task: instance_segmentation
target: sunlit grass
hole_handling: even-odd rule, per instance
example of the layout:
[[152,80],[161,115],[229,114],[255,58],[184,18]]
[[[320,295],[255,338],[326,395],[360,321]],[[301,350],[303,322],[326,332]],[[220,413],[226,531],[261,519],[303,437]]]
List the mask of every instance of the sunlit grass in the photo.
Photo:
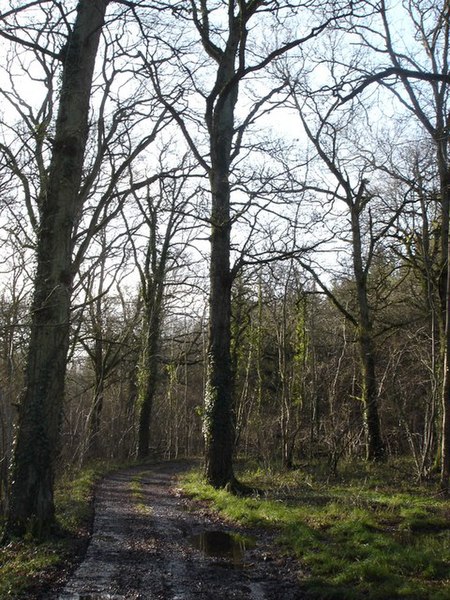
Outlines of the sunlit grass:
[[28,589],[40,576],[42,572],[59,563],[62,559],[62,549],[59,549],[56,545],[42,544],[37,545],[30,542],[13,542],[0,548],[0,599],[13,598]]
[[266,471],[256,468],[239,473],[240,479],[247,485],[263,491],[258,495],[249,498],[239,497],[206,485],[198,472],[192,472],[183,479],[182,487],[186,493],[199,500],[206,500],[225,517],[245,526],[265,526],[276,530],[283,550],[299,558],[306,576],[300,583],[307,597],[334,599],[360,598],[371,599],[399,598],[444,600],[450,598],[450,502],[434,494],[430,488],[413,485],[405,470],[399,469],[398,465],[378,467],[363,465],[349,465],[338,480],[329,480],[318,471],[300,469],[290,472]]
[[135,476],[130,483],[131,495],[135,503],[136,509],[142,514],[147,516],[152,514],[152,508],[145,503],[145,497],[144,497],[142,481],[143,474],[142,473]]

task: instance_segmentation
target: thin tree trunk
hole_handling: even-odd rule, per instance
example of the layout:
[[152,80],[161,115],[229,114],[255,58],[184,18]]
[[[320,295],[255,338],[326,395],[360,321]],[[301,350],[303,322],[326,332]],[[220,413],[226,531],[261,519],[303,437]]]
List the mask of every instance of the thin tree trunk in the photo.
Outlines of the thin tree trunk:
[[93,459],[98,458],[100,449],[100,432],[101,418],[103,410],[104,396],[104,378],[103,373],[101,370],[96,377],[97,378],[92,406],[88,421],[86,452],[85,459]]
[[361,397],[364,407],[364,423],[366,431],[366,459],[375,461],[381,460],[385,453],[382,437],[378,409],[378,395],[375,365],[375,351],[373,339],[372,323],[367,296],[367,268],[363,267],[360,221],[361,204],[364,200],[363,196],[364,190],[362,186],[353,204],[349,204],[351,213],[353,248],[353,260],[359,317],[358,329],[361,370],[361,386],[362,392]]
[[94,346],[92,354],[90,353],[94,369],[95,379],[95,385],[92,405],[88,419],[86,451],[85,459],[94,459],[98,457],[100,448],[99,438],[101,421],[103,409],[106,368],[104,341],[105,332],[104,329],[103,301],[107,247],[106,237],[105,232],[102,232],[101,240],[102,248],[102,258],[100,264],[100,269],[97,276],[98,280],[98,288],[96,292],[91,287],[91,293],[96,296],[91,308],[91,313],[92,331],[94,338]]
[[[443,493],[448,494],[449,490],[450,472],[450,270],[447,268],[446,310],[445,313],[445,335],[444,356],[443,379],[442,404],[442,418],[441,441],[441,467],[440,486]],[[448,246],[447,255],[447,265],[450,264],[450,238],[447,232],[447,242]],[[447,181],[447,186],[446,191],[448,196],[449,181]]]
[[40,536],[48,533],[55,521],[53,496],[54,464],[58,448],[69,337],[70,306],[73,276],[72,267],[72,235],[81,207],[77,196],[81,182],[84,155],[88,132],[88,117],[91,88],[95,61],[108,0],[80,0],[75,23],[66,48],[62,75],[61,96],[56,125],[52,156],[46,189],[41,190],[40,223],[37,244],[37,263],[32,310],[31,335],[26,370],[26,385],[19,409],[18,431],[13,460],[12,481],[7,518],[6,534],[23,535],[27,530]]
[[[449,491],[450,473],[450,350],[450,237],[449,225],[450,205],[450,167],[448,157],[448,148],[445,136],[441,136],[437,144],[437,158],[440,180],[442,211],[442,254],[445,267],[445,293],[443,302],[445,329],[443,346],[444,350],[443,384],[442,397],[441,461],[441,467],[440,488],[447,495]],[[450,114],[445,122],[446,130],[450,124]],[[440,132],[445,128],[441,127]]]

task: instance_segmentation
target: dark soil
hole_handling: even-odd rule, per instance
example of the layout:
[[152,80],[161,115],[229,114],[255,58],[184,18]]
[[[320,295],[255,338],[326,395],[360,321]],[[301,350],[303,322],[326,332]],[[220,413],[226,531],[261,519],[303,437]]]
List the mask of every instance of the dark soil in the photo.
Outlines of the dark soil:
[[[282,556],[267,531],[241,529],[223,521],[206,506],[183,497],[176,488],[176,475],[191,465],[181,462],[166,462],[122,470],[105,477],[96,490],[95,515],[92,537],[84,559],[64,586],[40,597],[61,600],[102,599],[107,600],[208,600],[234,599],[247,600],[299,600],[304,597],[300,588],[300,566],[296,561]],[[197,540],[206,531],[236,533],[253,538],[253,543],[244,550],[243,543],[224,545],[223,552],[209,554],[211,548]]]

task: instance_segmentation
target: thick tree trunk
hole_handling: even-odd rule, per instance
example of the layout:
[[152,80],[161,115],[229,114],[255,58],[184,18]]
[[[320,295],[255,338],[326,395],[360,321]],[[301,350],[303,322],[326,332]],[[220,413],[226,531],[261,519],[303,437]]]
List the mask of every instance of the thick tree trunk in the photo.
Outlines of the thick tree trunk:
[[380,422],[378,410],[378,397],[375,367],[374,351],[371,330],[365,329],[361,326],[359,343],[360,347],[362,382],[362,399],[364,407],[364,422],[366,430],[366,456],[367,460],[377,461],[384,458],[384,446],[381,434]]
[[231,299],[232,277],[230,266],[231,240],[230,185],[230,171],[234,126],[234,111],[238,96],[239,85],[238,80],[234,80],[236,55],[245,30],[237,19],[231,19],[229,36],[226,47],[218,61],[216,84],[208,100],[206,116],[210,137],[211,166],[209,174],[211,190],[211,235],[209,319],[208,364],[203,430],[205,439],[205,470],[207,481],[215,487],[233,486],[235,482],[233,467],[234,444],[235,440],[233,406],[233,383],[231,357]]
[[204,430],[206,449],[206,476],[209,483],[216,487],[223,487],[234,481],[233,469],[234,434],[232,405],[231,334],[231,285],[230,260],[230,233],[231,227],[229,209],[229,190],[228,177],[224,175],[224,179],[217,173],[211,173],[211,186],[213,207],[212,212],[209,323],[208,376],[205,403]]
[[366,432],[366,459],[376,461],[383,459],[385,451],[381,433],[381,429],[378,408],[378,396],[375,365],[375,352],[373,339],[372,324],[367,295],[367,273],[363,266],[361,233],[360,226],[360,216],[362,196],[365,189],[361,188],[360,192],[361,196],[355,199],[355,204],[351,205],[352,236],[353,244],[353,262],[358,306],[359,320],[358,332],[361,369],[361,398],[364,409],[364,424]]
[[23,535],[27,530],[39,536],[48,533],[54,523],[54,503],[53,498],[54,464],[57,455],[64,388],[64,383],[69,337],[70,302],[73,277],[72,266],[72,233],[81,208],[78,203],[78,193],[81,182],[84,153],[88,134],[88,117],[91,87],[96,55],[108,0],[80,0],[76,20],[65,51],[60,102],[56,125],[53,152],[46,189],[41,190],[40,223],[37,245],[37,264],[32,311],[31,335],[26,368],[26,384],[19,411],[18,429],[13,461],[12,480],[6,531],[7,535]]
[[154,298],[151,306],[146,307],[147,314],[146,321],[145,341],[141,359],[139,378],[139,419],[138,442],[138,457],[142,459],[149,457],[150,445],[150,433],[151,417],[154,399],[157,388],[158,366],[158,354],[160,335],[161,299]]

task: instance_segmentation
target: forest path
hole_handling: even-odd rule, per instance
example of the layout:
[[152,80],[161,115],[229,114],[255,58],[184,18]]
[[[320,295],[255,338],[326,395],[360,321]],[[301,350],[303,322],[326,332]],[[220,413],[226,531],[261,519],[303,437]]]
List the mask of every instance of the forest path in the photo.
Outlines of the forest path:
[[[294,571],[299,568],[295,561],[278,556],[273,546],[271,535],[263,531],[243,531],[224,522],[201,505],[183,497],[176,490],[176,475],[192,465],[180,461],[153,464],[125,469],[109,475],[99,485],[96,492],[94,528],[91,541],[84,559],[58,596],[59,600],[219,600],[223,599],[258,600],[299,600],[303,597]],[[213,531],[215,536],[235,532],[254,538],[254,544],[244,551],[241,543],[228,545],[227,539],[219,538],[223,553],[210,554],[210,539],[201,535],[206,531]]]

